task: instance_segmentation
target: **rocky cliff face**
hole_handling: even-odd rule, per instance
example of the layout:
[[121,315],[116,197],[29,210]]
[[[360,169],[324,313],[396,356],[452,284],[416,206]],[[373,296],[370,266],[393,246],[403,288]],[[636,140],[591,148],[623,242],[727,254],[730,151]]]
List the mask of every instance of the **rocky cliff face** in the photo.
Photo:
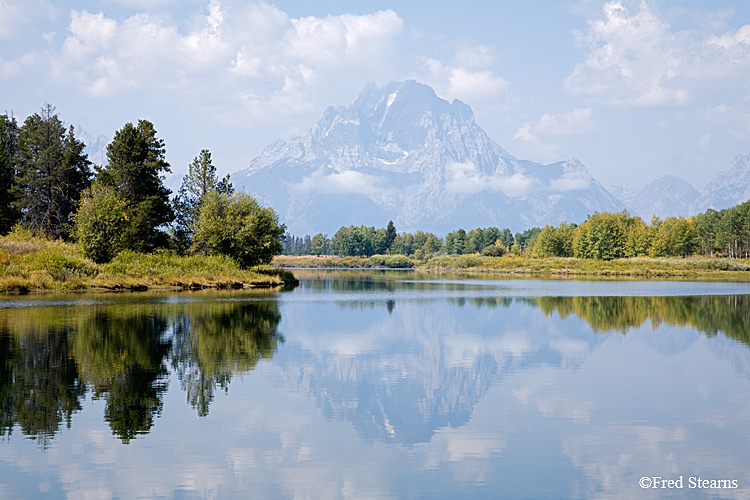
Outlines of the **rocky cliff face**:
[[383,88],[367,87],[348,108],[328,108],[308,132],[287,142],[277,141],[269,146],[244,170],[231,175],[234,184],[276,209],[289,231],[296,234],[333,233],[342,225],[363,224],[383,227],[391,218],[402,231],[425,230],[442,234],[455,229],[494,226],[521,230],[535,225],[556,224],[562,221],[579,222],[595,211],[618,211],[625,207],[591,177],[585,167],[577,159],[548,165],[516,159],[493,141],[475,121],[471,108],[457,99],[450,103],[437,97],[431,88],[413,81],[391,83]]
[[710,208],[717,210],[731,207],[750,199],[750,155],[737,155],[729,171],[719,172],[707,186],[703,193],[690,205],[690,215],[701,213]]

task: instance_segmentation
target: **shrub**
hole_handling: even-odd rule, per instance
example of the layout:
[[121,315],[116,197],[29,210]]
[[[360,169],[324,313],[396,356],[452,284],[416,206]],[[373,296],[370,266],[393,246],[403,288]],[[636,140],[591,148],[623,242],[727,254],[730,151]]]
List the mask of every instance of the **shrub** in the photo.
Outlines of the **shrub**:
[[74,217],[75,225],[73,233],[74,237],[82,247],[85,255],[98,263],[109,262],[124,246],[124,240],[129,224],[127,212],[127,202],[113,187],[100,184],[94,184],[82,194],[78,210]]
[[507,250],[502,244],[495,244],[485,247],[482,251],[482,256],[495,257],[501,257],[506,254]]
[[379,266],[389,268],[409,268],[413,266],[412,261],[407,257],[403,255],[380,255],[376,254],[369,258],[369,264],[372,266]]
[[226,255],[234,259],[245,268],[257,265],[270,263],[274,256],[279,254],[282,249],[281,239],[285,229],[283,225],[279,225],[277,215],[272,208],[263,208],[255,199],[244,193],[236,193],[231,196],[211,190],[206,196],[199,213],[194,236],[194,250],[205,251],[214,255]]

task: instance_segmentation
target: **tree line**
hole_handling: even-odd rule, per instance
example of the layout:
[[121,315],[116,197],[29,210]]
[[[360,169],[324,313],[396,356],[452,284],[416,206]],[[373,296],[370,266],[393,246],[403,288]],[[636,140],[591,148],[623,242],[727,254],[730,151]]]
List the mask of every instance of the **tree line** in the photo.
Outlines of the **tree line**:
[[604,260],[617,258],[647,256],[651,257],[688,256],[696,255],[746,258],[750,257],[750,200],[734,207],[718,211],[712,209],[693,217],[669,217],[663,220],[655,216],[648,225],[638,216],[632,216],[625,210],[617,213],[599,212],[592,214],[581,224],[563,222],[557,226],[534,227],[514,234],[507,228],[488,227],[469,230],[457,229],[440,238],[431,232],[398,233],[391,220],[385,228],[362,226],[341,227],[331,238],[321,232],[312,237],[286,235],[283,246],[283,253],[289,255],[329,255],[369,257],[380,254],[401,254],[421,261],[434,255],[454,255],[477,254],[492,256],[501,256],[507,253],[535,258],[554,257],[571,257]]
[[171,172],[171,166],[166,160],[166,147],[152,123],[146,120],[126,124],[107,147],[107,164],[94,167],[84,152],[85,144],[76,138],[73,127],[66,128],[53,106],[47,104],[41,111],[29,117],[20,126],[13,115],[0,115],[0,234],[7,234],[18,224],[48,237],[77,241],[86,255],[96,262],[108,262],[120,251],[152,252],[161,248],[184,253],[222,254],[231,256],[245,267],[266,263],[281,251],[284,229],[272,208],[261,207],[251,196],[234,190],[227,176],[219,181],[209,151],[204,149],[193,161],[178,193],[170,199],[171,191],[163,184],[164,174]]

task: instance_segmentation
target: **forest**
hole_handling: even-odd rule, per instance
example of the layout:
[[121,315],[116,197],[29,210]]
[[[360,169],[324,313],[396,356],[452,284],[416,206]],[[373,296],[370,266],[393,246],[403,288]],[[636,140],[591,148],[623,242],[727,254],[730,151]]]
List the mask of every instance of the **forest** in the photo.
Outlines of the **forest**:
[[331,238],[321,233],[311,236],[285,235],[283,249],[284,255],[332,255],[369,257],[382,254],[395,254],[406,255],[416,260],[423,260],[438,255],[468,255],[501,256],[507,253],[532,258],[563,257],[602,260],[636,257],[686,257],[696,255],[735,258],[748,258],[750,251],[750,200],[733,207],[717,211],[712,209],[693,217],[652,218],[649,225],[638,216],[632,216],[625,210],[617,213],[599,212],[593,214],[580,224],[564,222],[557,226],[534,227],[513,235],[509,228],[501,229],[495,227],[455,230],[441,238],[430,232],[397,233],[392,221],[384,228],[361,226],[342,227]]

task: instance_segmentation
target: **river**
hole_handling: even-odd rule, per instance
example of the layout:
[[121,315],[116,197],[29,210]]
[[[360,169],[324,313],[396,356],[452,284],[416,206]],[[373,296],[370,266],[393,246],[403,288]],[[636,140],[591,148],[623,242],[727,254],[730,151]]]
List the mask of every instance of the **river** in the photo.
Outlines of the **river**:
[[497,279],[398,271],[299,270],[300,286],[290,291],[221,291],[7,296],[0,298],[0,499],[244,499],[693,498],[749,498],[750,486],[750,284],[686,281]]

